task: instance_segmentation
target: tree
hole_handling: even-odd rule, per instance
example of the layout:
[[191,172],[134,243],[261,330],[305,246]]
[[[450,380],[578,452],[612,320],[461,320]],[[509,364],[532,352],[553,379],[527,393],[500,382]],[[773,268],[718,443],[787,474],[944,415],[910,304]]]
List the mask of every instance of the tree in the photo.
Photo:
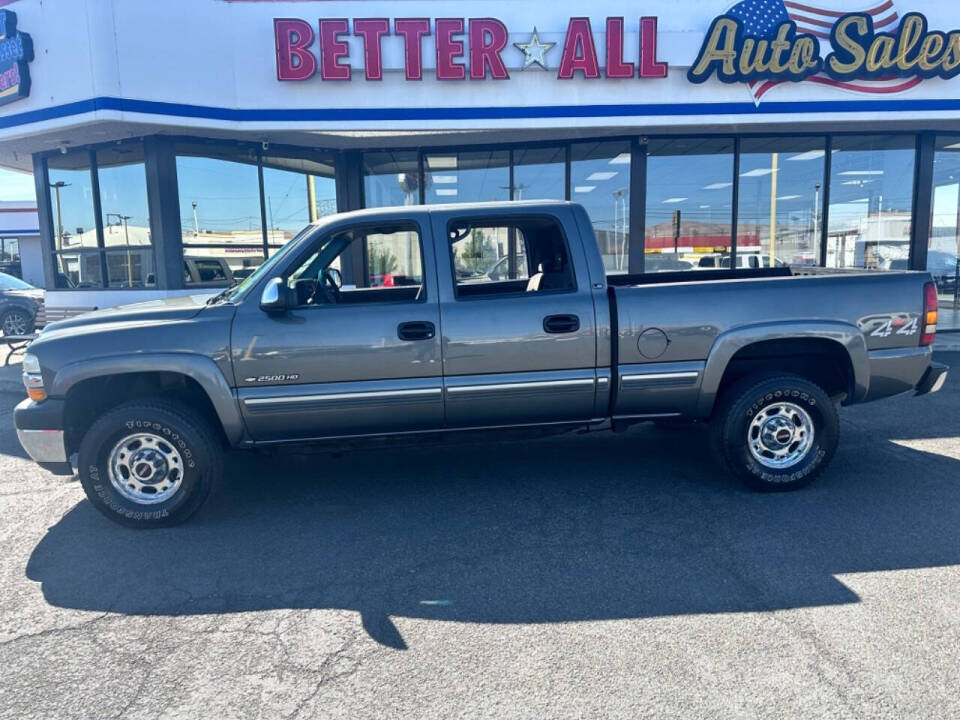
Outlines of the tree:
[[371,245],[369,249],[368,261],[369,265],[369,271],[371,275],[388,275],[392,274],[396,271],[398,263],[397,259],[393,252],[386,248],[381,246]]

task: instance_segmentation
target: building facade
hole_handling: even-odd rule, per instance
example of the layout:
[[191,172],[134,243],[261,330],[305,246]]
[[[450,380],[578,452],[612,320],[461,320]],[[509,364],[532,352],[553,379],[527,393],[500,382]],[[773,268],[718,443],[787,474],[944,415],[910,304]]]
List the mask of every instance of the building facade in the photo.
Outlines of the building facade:
[[[38,191],[39,250],[23,260],[25,276],[43,280],[50,307],[101,307],[222,285],[248,273],[310,221],[333,212],[376,206],[473,201],[567,198],[587,207],[609,273],[791,265],[808,271],[928,269],[938,281],[944,329],[960,328],[960,5],[930,0],[803,1],[763,0],[685,2],[606,0],[585,12],[581,3],[485,2],[421,1],[168,0],[161,4],[120,0],[17,0],[0,4],[0,165],[33,171]],[[378,283],[412,271],[399,248],[383,247],[362,260]],[[506,239],[490,237],[476,250],[475,271],[498,272],[507,254]]]

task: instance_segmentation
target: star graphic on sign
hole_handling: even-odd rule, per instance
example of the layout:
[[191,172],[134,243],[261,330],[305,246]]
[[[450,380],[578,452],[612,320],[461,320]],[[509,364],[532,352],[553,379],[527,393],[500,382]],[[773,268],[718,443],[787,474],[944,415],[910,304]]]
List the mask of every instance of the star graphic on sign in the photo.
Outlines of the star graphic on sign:
[[547,70],[545,55],[556,43],[550,42],[544,43],[540,42],[536,27],[535,27],[528,43],[514,43],[515,47],[524,53],[523,70],[535,63],[539,65],[542,69]]

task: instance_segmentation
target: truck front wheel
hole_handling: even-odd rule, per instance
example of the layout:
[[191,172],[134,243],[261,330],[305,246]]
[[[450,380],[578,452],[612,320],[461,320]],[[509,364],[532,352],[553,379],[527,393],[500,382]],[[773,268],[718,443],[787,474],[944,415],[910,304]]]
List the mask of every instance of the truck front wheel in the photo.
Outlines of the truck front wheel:
[[79,477],[88,499],[99,511],[112,520],[123,525],[140,529],[174,525],[182,522],[195,512],[205,500],[221,472],[221,450],[207,424],[184,406],[160,400],[147,400],[123,405],[106,412],[90,428],[81,442],[78,457]]
[[825,469],[830,462],[838,445],[839,425],[836,407],[826,393],[818,386],[798,376],[787,374],[744,378],[723,394],[714,423],[715,441],[719,454],[729,471],[752,488],[763,491],[787,491],[806,486]]

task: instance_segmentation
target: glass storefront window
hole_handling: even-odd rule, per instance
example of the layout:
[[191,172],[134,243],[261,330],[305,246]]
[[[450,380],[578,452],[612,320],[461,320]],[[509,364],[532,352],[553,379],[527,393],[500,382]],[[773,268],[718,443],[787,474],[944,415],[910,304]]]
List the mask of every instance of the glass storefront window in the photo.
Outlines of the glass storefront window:
[[262,160],[263,168],[264,197],[266,204],[268,247],[271,253],[284,244],[308,224],[322,217],[336,213],[337,207],[333,164],[300,159],[264,156]]
[[[819,265],[819,242],[822,213],[821,197],[824,184],[825,138],[742,139],[739,170],[737,268],[776,267],[786,265]],[[729,267],[728,258],[723,266]]]
[[514,179],[513,192],[513,200],[532,200],[536,199],[557,200],[565,200],[565,172],[566,152],[564,147],[542,147],[544,148],[518,149],[513,150]]
[[56,266],[57,270],[56,287],[60,289],[91,288],[102,288],[102,277],[101,254],[95,250],[77,250],[58,252],[56,258]]
[[960,330],[960,136],[941,136],[937,138],[934,158],[931,229],[927,252],[927,269],[937,286],[940,307],[939,311],[938,330]]
[[[645,227],[645,272],[672,271],[729,267],[731,249],[734,152],[734,141],[728,138],[679,138],[651,141],[648,146]],[[758,245],[758,239],[742,236],[737,239],[742,248]]]
[[100,150],[96,154],[103,230],[103,246],[106,250],[107,286],[111,288],[133,288],[156,287],[157,283],[152,246],[147,196],[146,177],[141,145],[132,145]]
[[[57,288],[144,288],[157,286],[154,254],[152,248],[142,145],[130,143],[92,152],[82,151],[52,156],[47,161],[50,190]],[[96,172],[100,195],[101,229],[96,226],[93,172]]]
[[233,150],[229,160],[214,156],[206,150],[206,156],[178,155],[176,160],[183,247],[185,259],[185,280],[190,284],[216,283],[217,279],[198,272],[189,258],[212,261],[229,268],[228,282],[234,272],[239,276],[252,271],[264,260],[263,236],[260,211],[259,184],[256,153],[252,151]]
[[56,249],[72,247],[96,247],[94,204],[94,197],[90,167],[90,158],[88,153],[83,152],[51,157],[48,163],[48,170]]
[[420,204],[420,182],[418,156],[416,151],[400,151],[396,152],[379,152],[365,153],[363,157],[364,192],[364,204],[367,208],[413,205]]
[[7,262],[20,262],[19,242],[19,238],[4,238],[0,243],[0,261]]
[[630,236],[629,229],[630,187],[630,145],[628,141],[599,141],[571,145],[571,178],[570,199],[583,205],[586,209],[597,237],[597,241],[607,273],[627,273]]
[[909,258],[916,145],[916,136],[871,136],[835,136],[831,161],[830,199],[826,259],[826,267],[885,270],[906,268]]
[[510,199],[509,150],[495,150],[493,151],[445,152],[425,154],[424,163],[426,178],[426,203],[449,203],[464,202],[505,201]]

